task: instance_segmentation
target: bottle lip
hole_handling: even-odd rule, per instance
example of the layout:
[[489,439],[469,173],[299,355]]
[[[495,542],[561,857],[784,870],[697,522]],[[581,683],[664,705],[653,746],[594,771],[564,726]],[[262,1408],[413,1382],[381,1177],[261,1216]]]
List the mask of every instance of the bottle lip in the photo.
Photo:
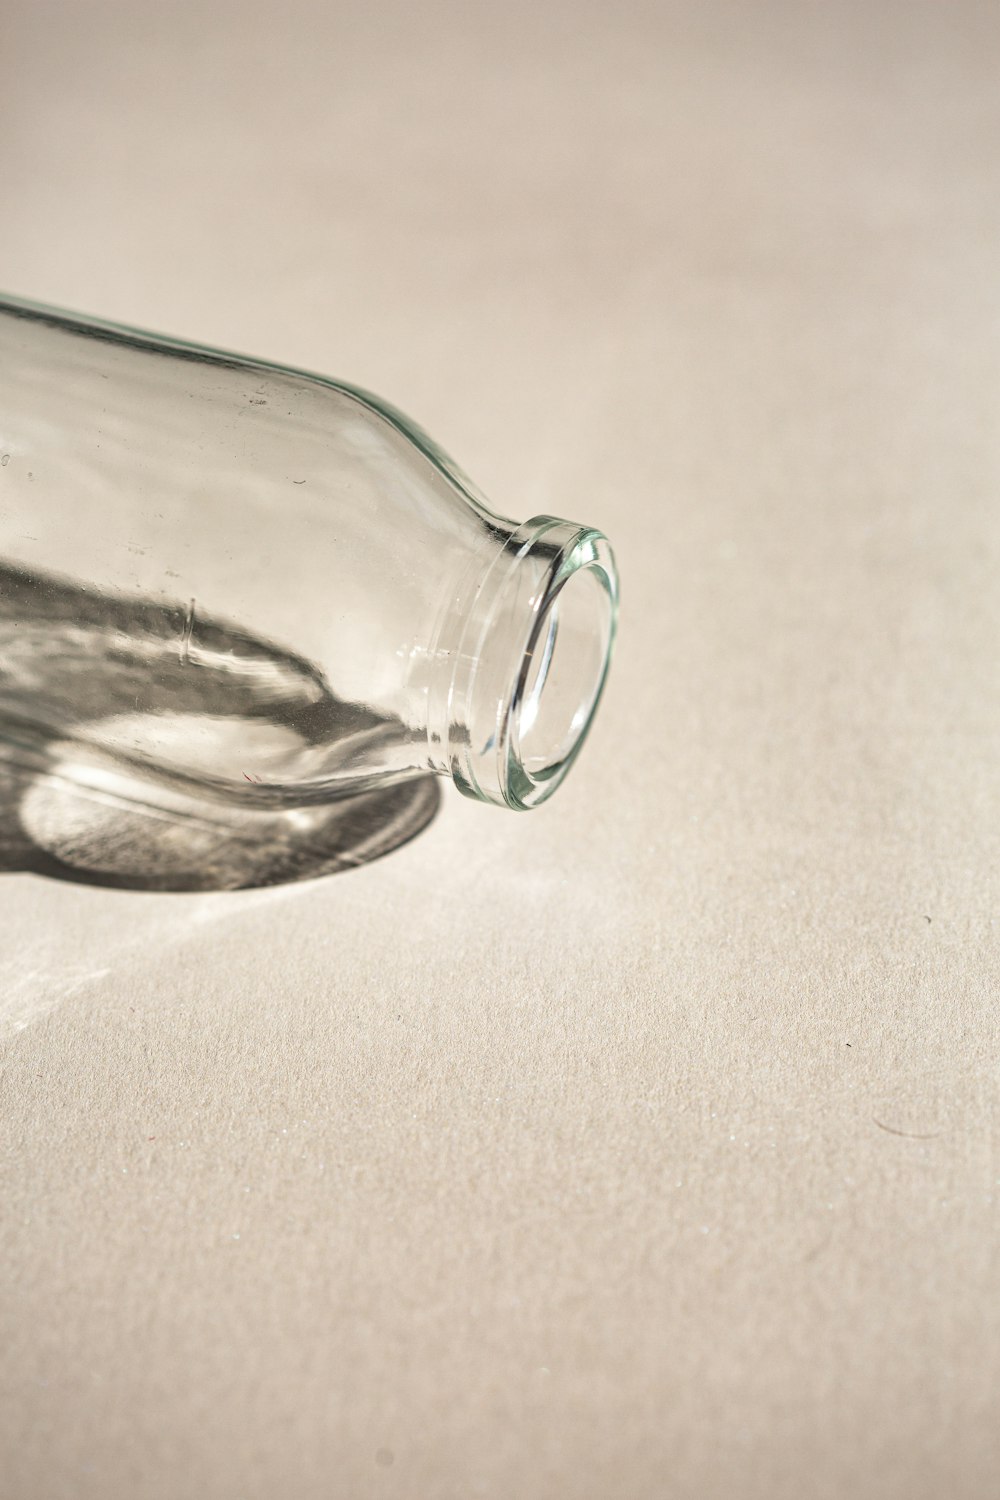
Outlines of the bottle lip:
[[521,811],[538,806],[560,786],[581,750],[603,692],[615,638],[618,596],[617,571],[611,545],[599,530],[540,515],[512,532],[479,586],[468,613],[449,693],[449,757],[451,773],[460,790],[473,798]]

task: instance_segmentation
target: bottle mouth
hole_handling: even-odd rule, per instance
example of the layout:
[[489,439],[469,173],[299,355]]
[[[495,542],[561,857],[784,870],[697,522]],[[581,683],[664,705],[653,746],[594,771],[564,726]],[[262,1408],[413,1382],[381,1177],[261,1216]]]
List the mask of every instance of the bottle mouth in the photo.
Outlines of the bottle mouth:
[[513,533],[480,589],[457,666],[451,697],[453,727],[451,770],[459,789],[476,798],[521,811],[538,806],[558,788],[582,748],[604,687],[615,635],[618,588],[613,551],[602,533],[549,517],[536,517]]

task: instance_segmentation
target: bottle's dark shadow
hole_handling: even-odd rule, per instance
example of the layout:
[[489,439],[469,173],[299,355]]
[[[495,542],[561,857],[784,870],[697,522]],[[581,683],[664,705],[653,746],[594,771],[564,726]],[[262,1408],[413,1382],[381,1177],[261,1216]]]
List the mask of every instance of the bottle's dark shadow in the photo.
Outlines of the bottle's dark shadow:
[[[239,806],[175,789],[150,799],[126,777],[82,784],[73,773],[73,746],[90,725],[135,712],[138,686],[151,710],[176,716],[206,714],[240,725],[280,712],[306,743],[331,740],[342,723],[345,736],[377,722],[365,708],[340,702],[309,662],[220,621],[199,622],[215,662],[192,669],[178,656],[177,643],[184,633],[180,606],[95,593],[64,580],[0,563],[0,870],[32,872],[54,878],[134,890],[183,891],[234,890],[301,881],[357,867],[399,847],[427,826],[439,806],[437,779],[422,777],[334,802],[283,811]],[[268,693],[261,695],[250,663],[266,669]],[[276,706],[274,682],[279,678],[283,697]],[[234,658],[242,670],[228,670],[227,657]]]

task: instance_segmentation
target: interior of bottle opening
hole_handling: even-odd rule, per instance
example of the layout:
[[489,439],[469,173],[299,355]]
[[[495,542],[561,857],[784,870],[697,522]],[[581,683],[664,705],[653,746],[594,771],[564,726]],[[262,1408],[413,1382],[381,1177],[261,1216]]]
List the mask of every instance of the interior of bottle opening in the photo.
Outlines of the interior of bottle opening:
[[533,633],[512,725],[512,744],[521,769],[538,793],[559,776],[577,749],[590,722],[603,685],[614,628],[614,603],[605,571],[595,563],[573,571],[550,599]]

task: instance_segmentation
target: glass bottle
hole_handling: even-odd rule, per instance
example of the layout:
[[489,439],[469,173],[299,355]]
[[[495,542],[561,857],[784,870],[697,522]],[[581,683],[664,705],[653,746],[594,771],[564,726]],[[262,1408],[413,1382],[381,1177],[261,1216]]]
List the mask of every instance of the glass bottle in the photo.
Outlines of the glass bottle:
[[449,775],[466,795],[519,810],[536,806],[558,786],[581,748],[604,684],[615,629],[617,582],[612,551],[601,532],[543,515],[518,526],[493,514],[473,486],[420,430],[381,399],[330,379],[5,298],[0,301],[0,741],[9,752],[43,757],[54,742],[71,774],[94,785],[109,775],[271,810],[331,800],[433,772]]

